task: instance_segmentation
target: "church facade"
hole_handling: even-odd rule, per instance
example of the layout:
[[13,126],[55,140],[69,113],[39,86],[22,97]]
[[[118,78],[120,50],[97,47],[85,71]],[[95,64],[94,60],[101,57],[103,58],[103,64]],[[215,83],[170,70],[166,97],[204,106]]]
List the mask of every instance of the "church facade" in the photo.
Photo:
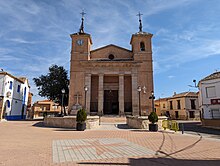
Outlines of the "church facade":
[[111,44],[91,51],[92,41],[91,35],[84,32],[83,25],[84,18],[82,16],[82,21],[80,29],[78,33],[71,34],[72,44],[70,66],[69,112],[69,114],[75,114],[74,111],[78,108],[82,107],[86,108],[88,114],[93,115],[110,115],[108,114],[117,115],[148,115],[152,110],[152,100],[149,98],[153,91],[153,78],[152,55],[152,47],[151,40],[153,35],[142,31],[142,26],[140,16],[139,19],[140,24],[139,31],[131,36],[130,45],[131,43],[131,50]]

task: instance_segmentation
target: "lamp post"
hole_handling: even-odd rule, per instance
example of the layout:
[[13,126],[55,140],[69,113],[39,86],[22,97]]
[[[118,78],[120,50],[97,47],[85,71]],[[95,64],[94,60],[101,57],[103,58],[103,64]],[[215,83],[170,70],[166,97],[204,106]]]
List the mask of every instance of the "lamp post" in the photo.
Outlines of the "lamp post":
[[86,86],[84,87],[85,95],[85,110],[86,108],[86,96],[88,89],[88,87]]
[[148,98],[152,100],[152,111],[155,111],[154,106],[154,100],[155,98],[153,90],[151,93],[151,96]]
[[[61,115],[63,115],[63,112],[64,100],[65,89],[63,89],[61,90],[62,94],[62,99],[61,103],[62,101],[61,108]],[[64,112],[64,115],[66,115],[66,112]]]
[[137,90],[139,95],[139,116],[141,116],[141,96],[140,98],[141,90],[141,86],[138,86]]

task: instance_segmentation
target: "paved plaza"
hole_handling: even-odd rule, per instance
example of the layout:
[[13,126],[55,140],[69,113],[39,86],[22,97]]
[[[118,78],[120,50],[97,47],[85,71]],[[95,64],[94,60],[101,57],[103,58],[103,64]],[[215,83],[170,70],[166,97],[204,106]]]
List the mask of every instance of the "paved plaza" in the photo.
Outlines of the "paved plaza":
[[0,165],[10,165],[14,166],[19,165],[79,165],[87,166],[92,165],[101,165],[105,166],[110,165],[135,165],[139,166],[144,165],[193,165],[210,165],[220,165],[220,139],[215,139],[201,136],[201,135],[176,133],[167,131],[151,132],[144,130],[134,130],[126,128],[117,128],[116,124],[124,122],[117,121],[113,122],[103,118],[102,126],[97,130],[87,130],[83,132],[72,130],[74,129],[50,128],[42,127],[42,122],[38,121],[16,121],[0,122]]

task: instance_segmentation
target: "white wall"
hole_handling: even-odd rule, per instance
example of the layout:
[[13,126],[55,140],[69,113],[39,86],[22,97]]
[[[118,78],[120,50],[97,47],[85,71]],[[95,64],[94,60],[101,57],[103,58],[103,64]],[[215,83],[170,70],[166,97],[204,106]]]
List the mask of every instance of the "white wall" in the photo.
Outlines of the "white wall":
[[[25,104],[24,111],[24,115],[26,115],[27,104],[28,100],[28,94],[30,89],[29,89],[27,81],[24,82],[26,83],[23,83],[7,75],[0,75],[0,93],[3,97],[4,96],[3,104],[6,106],[6,110],[7,116],[17,116],[22,114],[22,105]],[[24,98],[24,92],[26,86],[26,93],[25,100],[23,103]],[[12,81],[12,89],[8,88],[10,87],[10,81]],[[10,106],[9,108],[6,101],[9,100],[10,104]],[[17,91],[18,87],[19,84],[20,86],[20,92]],[[10,92],[12,94],[9,96],[6,94]],[[4,105],[3,108],[4,110]]]
[[[211,99],[220,99],[220,79],[212,79],[214,80],[201,81],[199,85],[199,90],[200,88],[199,95],[199,102],[200,110],[202,111],[203,108],[203,114],[205,119],[212,119],[212,109],[218,109],[219,111],[214,113],[216,114],[215,115],[220,117],[220,108],[220,104],[216,105],[212,105],[211,103]],[[209,97],[207,97],[206,87],[210,87],[214,86],[215,88],[215,96]]]
[[0,96],[3,96],[4,92],[4,83],[5,75],[0,75]]

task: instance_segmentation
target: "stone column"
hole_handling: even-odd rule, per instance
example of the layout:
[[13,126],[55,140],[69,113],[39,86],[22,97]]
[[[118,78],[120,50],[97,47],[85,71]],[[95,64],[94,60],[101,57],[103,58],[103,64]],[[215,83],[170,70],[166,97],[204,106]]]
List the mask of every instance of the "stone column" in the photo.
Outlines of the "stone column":
[[85,86],[89,87],[88,88],[88,90],[86,94],[86,109],[89,116],[90,112],[90,108],[91,94],[91,74],[86,74],[85,79]]
[[136,73],[132,73],[132,115],[137,116],[135,115],[139,115],[138,104],[138,93],[137,88],[138,86],[137,81],[138,83],[138,78]]
[[104,79],[104,74],[99,74],[99,82],[98,97],[98,115],[104,114],[103,113],[103,109],[104,95],[103,83]]
[[123,74],[119,74],[119,115],[124,115],[124,75]]

